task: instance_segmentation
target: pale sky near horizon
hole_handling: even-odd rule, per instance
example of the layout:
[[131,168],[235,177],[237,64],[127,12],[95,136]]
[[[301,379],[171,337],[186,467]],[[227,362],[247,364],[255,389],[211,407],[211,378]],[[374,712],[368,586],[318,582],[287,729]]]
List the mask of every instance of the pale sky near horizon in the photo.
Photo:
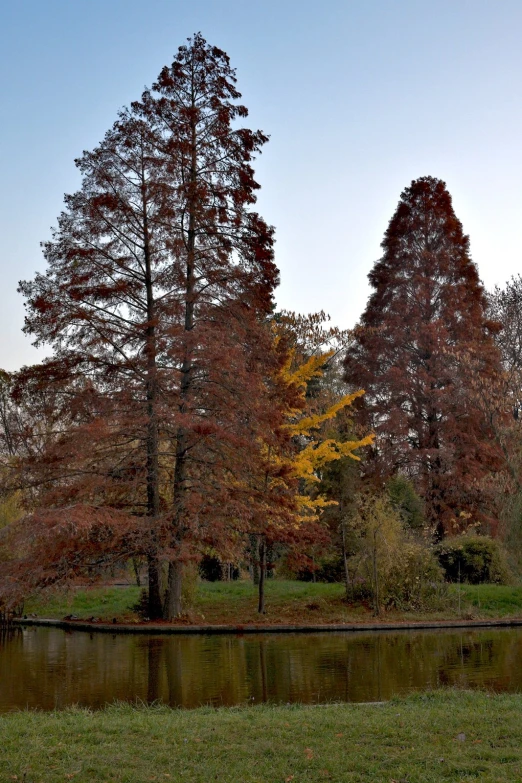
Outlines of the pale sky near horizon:
[[73,159],[97,144],[115,120],[118,109],[139,96],[190,35],[197,31],[228,53],[237,72],[239,88],[250,111],[247,126],[262,129],[272,136],[255,168],[261,187],[258,210],[276,229],[276,260],[281,272],[281,285],[276,295],[278,306],[303,312],[326,310],[338,326],[353,327],[364,308],[369,292],[366,276],[380,253],[380,242],[404,187],[419,176],[430,175],[446,180],[457,214],[470,238],[472,256],[488,289],[522,271],[522,109],[520,93],[522,70],[522,2],[516,0],[322,0],[321,4],[307,0],[190,0],[0,0],[0,164],[1,168],[0,211],[1,248],[0,367],[12,371],[41,357],[23,333],[23,299],[16,291],[18,281],[46,268],[38,244],[48,238],[62,206],[64,192],[72,192],[81,184]]

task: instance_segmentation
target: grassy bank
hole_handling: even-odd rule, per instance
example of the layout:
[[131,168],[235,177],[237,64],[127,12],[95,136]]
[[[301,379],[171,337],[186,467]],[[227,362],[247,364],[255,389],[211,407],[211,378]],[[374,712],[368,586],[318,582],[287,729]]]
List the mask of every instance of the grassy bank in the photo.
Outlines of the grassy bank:
[[[199,582],[192,607],[188,612],[185,622],[210,624],[217,623],[245,624],[258,622],[300,624],[369,622],[374,620],[371,609],[366,603],[347,604],[344,599],[343,585],[337,584],[316,584],[285,580],[269,580],[266,587],[267,599],[267,613],[262,617],[258,615],[256,588],[249,582]],[[80,588],[42,599],[28,601],[25,608],[26,613],[34,613],[41,617],[61,618],[70,613],[84,619],[95,617],[109,621],[114,617],[121,621],[134,621],[139,617],[133,608],[139,598],[139,587]],[[480,585],[462,585],[450,587],[450,601],[447,609],[429,614],[390,612],[385,615],[384,620],[458,619],[503,618],[522,616],[522,586]]]
[[167,781],[238,783],[303,783],[307,781],[375,781],[419,783],[451,781],[494,783],[522,780],[522,695],[490,696],[480,693],[450,691],[407,698],[380,706],[360,705],[338,705],[315,707],[252,707],[212,710],[179,711],[162,708],[111,707],[101,712],[74,710],[52,713],[16,713],[0,717],[0,741],[2,749],[0,781],[56,783],[71,780],[80,783]]

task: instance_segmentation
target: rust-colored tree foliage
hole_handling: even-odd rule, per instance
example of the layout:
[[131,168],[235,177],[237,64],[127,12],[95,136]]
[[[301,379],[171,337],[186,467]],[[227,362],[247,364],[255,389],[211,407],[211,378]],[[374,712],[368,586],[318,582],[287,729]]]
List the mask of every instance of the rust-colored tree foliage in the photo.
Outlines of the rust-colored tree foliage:
[[88,505],[76,505],[40,511],[25,517],[0,530],[0,557],[2,564],[0,587],[0,605],[9,611],[20,605],[29,594],[54,587],[70,585],[76,577],[85,575],[86,570],[124,562],[131,557],[146,554],[147,530],[144,530],[144,521],[111,508]]
[[[149,560],[149,616],[171,618],[180,613],[182,564],[198,541],[227,538],[230,519],[244,529],[251,515],[250,503],[227,477],[242,475],[260,455],[255,447],[257,430],[276,432],[281,418],[264,382],[278,363],[267,322],[278,274],[273,261],[272,230],[252,208],[257,187],[251,163],[268,137],[236,125],[246,114],[227,55],[197,35],[184,46],[139,103],[124,111],[99,146],[76,161],[82,176],[81,190],[67,198],[52,239],[43,246],[48,265],[46,273],[20,284],[27,301],[26,331],[53,349],[53,357],[41,366],[23,370],[17,385],[54,386],[63,400],[63,420],[50,447],[22,466],[27,481],[41,487],[39,502],[42,508],[76,504],[104,505],[149,520],[141,529],[148,540],[141,545]],[[160,596],[159,561],[170,561],[166,596]]]
[[405,189],[382,242],[383,255],[368,276],[373,290],[345,363],[345,380],[367,390],[359,413],[376,434],[376,447],[368,468],[382,479],[398,471],[411,476],[425,500],[428,520],[439,535],[458,528],[460,512],[471,513],[474,520],[488,520],[488,504],[481,480],[500,465],[499,451],[486,416],[474,402],[473,380],[468,371],[469,363],[480,377],[494,379],[501,370],[499,356],[492,337],[498,326],[485,317],[486,300],[476,267],[469,255],[469,242],[453,210],[451,197],[443,181],[423,176]]

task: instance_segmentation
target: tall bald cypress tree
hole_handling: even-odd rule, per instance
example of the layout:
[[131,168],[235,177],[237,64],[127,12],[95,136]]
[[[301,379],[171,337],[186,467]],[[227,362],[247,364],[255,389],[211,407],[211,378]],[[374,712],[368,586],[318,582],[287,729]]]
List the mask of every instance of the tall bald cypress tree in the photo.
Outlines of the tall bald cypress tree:
[[486,300],[476,267],[470,257],[469,240],[454,212],[451,197],[443,181],[430,177],[421,177],[405,189],[382,242],[383,254],[370,273],[369,278],[373,290],[356,332],[355,345],[345,360],[345,380],[366,390],[360,413],[376,433],[376,447],[370,469],[383,478],[399,471],[411,477],[424,497],[429,521],[439,535],[459,527],[463,519],[461,512],[471,513],[474,519],[488,519],[488,506],[481,480],[499,465],[499,457],[486,420],[473,402],[471,367],[484,378],[500,372],[499,357],[492,336],[495,326],[485,318]]
[[[30,374],[46,385],[53,374],[66,384],[67,400],[89,397],[81,430],[75,420],[57,440],[61,454],[45,454],[32,469],[40,472],[32,482],[57,487],[61,497],[50,498],[55,507],[68,500],[114,505],[114,484],[119,488],[119,505],[149,521],[149,616],[171,619],[180,614],[183,565],[195,543],[223,541],[232,517],[235,528],[246,527],[252,515],[252,500],[240,496],[227,477],[239,477],[259,452],[257,430],[277,431],[278,408],[268,396],[266,380],[277,364],[268,320],[279,275],[273,259],[273,230],[253,208],[258,187],[252,164],[268,136],[239,125],[249,112],[239,101],[235,73],[226,54],[196,34],[161,72],[155,85],[121,115],[99,146],[76,162],[83,177],[80,191],[68,197],[52,239],[44,247],[48,270],[19,286],[27,299],[26,331],[53,348],[53,358]],[[161,601],[158,561],[169,562],[168,586]],[[65,450],[64,438],[75,445]]]

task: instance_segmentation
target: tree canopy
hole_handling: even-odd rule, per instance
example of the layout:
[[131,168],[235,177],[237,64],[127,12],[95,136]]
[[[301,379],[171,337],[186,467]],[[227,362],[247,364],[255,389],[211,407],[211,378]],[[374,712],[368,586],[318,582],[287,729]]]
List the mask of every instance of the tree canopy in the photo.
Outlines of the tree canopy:
[[500,373],[499,353],[492,338],[497,326],[487,319],[485,294],[469,252],[469,240],[454,212],[450,195],[443,181],[431,177],[421,177],[405,189],[382,241],[383,254],[370,273],[369,278],[373,291],[355,334],[355,341],[345,360],[345,381],[367,390],[360,413],[376,434],[376,445],[369,469],[385,478],[401,471],[412,478],[425,501],[428,521],[440,533],[458,528],[460,513],[466,511],[485,519],[489,516],[480,480],[500,466],[498,450],[484,413],[473,404],[472,381],[464,359],[472,359],[474,372],[483,378]]
[[237,519],[250,518],[249,500],[240,497],[226,477],[246,470],[257,457],[255,431],[278,432],[278,409],[268,393],[265,379],[278,365],[267,320],[279,274],[273,260],[273,231],[253,209],[257,187],[251,163],[267,139],[262,132],[236,126],[248,113],[235,86],[236,79],[226,54],[197,35],[179,50],[172,64],[162,70],[155,85],[119,117],[99,146],[76,161],[82,176],[81,190],[67,198],[52,239],[43,246],[48,270],[19,286],[27,299],[26,331],[53,348],[53,357],[42,366],[25,370],[19,383],[58,384],[72,416],[49,448],[31,466],[36,481],[52,489],[52,497],[39,496],[40,503],[100,502],[100,493],[108,504],[149,519],[150,616],[161,615],[157,559],[169,559],[169,581],[162,609],[167,618],[180,613],[181,567],[193,540],[205,538],[208,523],[215,539],[223,507]]

